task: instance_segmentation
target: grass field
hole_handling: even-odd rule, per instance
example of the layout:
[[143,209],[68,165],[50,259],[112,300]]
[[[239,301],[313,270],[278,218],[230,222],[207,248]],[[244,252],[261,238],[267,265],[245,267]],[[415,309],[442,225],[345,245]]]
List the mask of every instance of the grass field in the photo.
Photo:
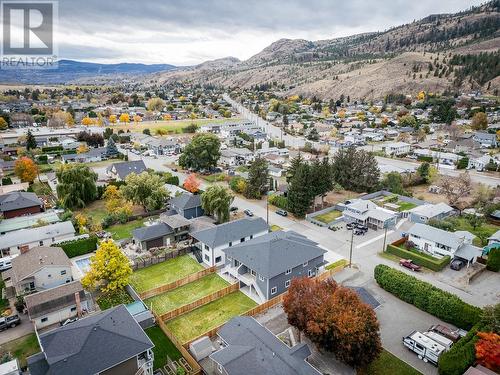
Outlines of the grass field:
[[111,233],[113,240],[119,240],[132,237],[132,231],[137,228],[142,227],[144,223],[147,219],[139,219],[135,220],[122,224],[116,224],[106,229],[107,232]]
[[164,367],[167,363],[167,356],[168,356],[175,361],[181,358],[181,354],[175,346],[163,332],[160,327],[154,326],[149,328],[145,329],[145,332],[151,340],[155,346],[153,349],[154,357],[154,362],[153,366],[155,370]]
[[194,259],[187,255],[184,255],[135,271],[130,278],[130,282],[136,291],[140,293],[185,277],[204,268]]
[[338,218],[342,215],[342,212],[337,210],[333,210],[331,211],[314,217],[314,219],[322,222],[326,224],[327,224]]
[[107,214],[105,206],[105,201],[103,200],[97,200],[89,204],[84,208],[78,211],[88,217],[92,218],[92,221],[96,223],[100,223],[101,221],[106,215]]
[[282,229],[283,228],[278,225],[274,224],[272,224],[270,229],[271,229],[272,232],[278,231]]
[[20,366],[22,368],[27,366],[26,358],[40,351],[40,349],[37,338],[35,333],[33,333],[19,338],[0,345],[0,357],[2,357],[8,353],[19,360]]
[[407,211],[412,209],[416,207],[417,207],[417,205],[413,203],[409,202],[398,201],[396,204],[400,207],[397,209],[401,212],[403,211]]
[[254,301],[239,291],[225,296],[206,305],[204,305],[188,313],[166,322],[167,326],[182,344],[210,330],[223,324],[235,316],[237,316],[249,310],[257,305]]
[[383,350],[379,358],[368,366],[366,369],[358,370],[357,375],[383,375],[387,374],[408,375],[421,375],[421,373],[397,357],[385,350]]
[[194,124],[199,127],[200,125],[212,123],[223,123],[231,121],[240,120],[236,118],[229,118],[227,119],[208,119],[186,120],[155,121],[147,121],[138,123],[137,125],[133,123],[113,125],[112,127],[115,131],[128,129],[136,131],[141,132],[145,129],[149,129],[153,136],[157,130],[160,130],[179,134],[182,133],[182,129],[192,124]]
[[229,285],[229,283],[216,274],[211,274],[200,279],[170,291],[148,299],[144,301],[147,306],[152,308],[158,315],[160,315],[184,305],[188,304],[219,290]]

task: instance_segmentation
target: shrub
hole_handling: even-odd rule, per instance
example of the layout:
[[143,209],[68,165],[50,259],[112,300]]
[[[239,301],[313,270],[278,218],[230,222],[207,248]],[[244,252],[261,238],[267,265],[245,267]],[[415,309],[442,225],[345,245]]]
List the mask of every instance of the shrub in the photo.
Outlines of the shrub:
[[495,248],[490,251],[490,252],[488,256],[487,265],[487,269],[496,272],[500,271],[500,248]]
[[166,178],[165,182],[168,184],[174,185],[178,186],[179,184],[179,177],[173,175],[167,178]]
[[462,338],[452,346],[450,350],[441,354],[438,361],[438,370],[440,375],[461,375],[471,366],[472,366],[475,360],[475,344],[478,339],[476,335],[480,328],[480,324],[477,324]]
[[38,162],[42,164],[46,164],[48,161],[48,155],[39,155],[37,158]]
[[469,329],[480,320],[481,309],[466,303],[456,296],[448,292],[444,291],[405,273],[385,265],[376,265],[374,272],[374,278],[381,287],[402,300],[415,306],[444,321],[463,329]]
[[457,169],[466,169],[468,166],[469,162],[469,158],[468,157],[464,157],[460,159],[459,159],[457,163]]
[[63,151],[63,147],[61,146],[48,146],[46,147],[42,147],[41,150],[44,153],[48,153],[56,151]]
[[234,176],[229,182],[230,189],[234,191],[234,192],[242,194],[245,190],[246,186],[246,181],[243,177],[239,176]]
[[12,183],[12,179],[9,177],[3,177],[2,180],[2,185],[11,185]]
[[74,240],[62,242],[58,244],[52,245],[57,247],[61,247],[68,257],[70,258],[90,253],[97,249],[97,243],[98,239],[94,236],[89,236],[91,237]]
[[434,271],[439,271],[443,269],[450,261],[450,257],[446,256],[442,258],[436,258],[424,253],[422,253],[417,250],[409,249],[405,249],[389,244],[387,247],[387,252],[392,254],[406,259],[410,259],[416,264],[427,268]]
[[269,197],[269,203],[279,208],[287,210],[288,208],[288,202],[286,197],[282,195],[272,195],[270,196]]
[[433,158],[429,156],[418,156],[417,160],[419,161],[432,163],[433,162]]

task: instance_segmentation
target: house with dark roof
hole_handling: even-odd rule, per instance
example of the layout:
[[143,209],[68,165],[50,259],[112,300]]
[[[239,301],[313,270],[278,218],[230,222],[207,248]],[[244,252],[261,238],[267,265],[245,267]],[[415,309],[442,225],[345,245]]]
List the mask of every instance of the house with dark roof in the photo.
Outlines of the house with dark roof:
[[306,360],[312,354],[306,343],[299,343],[292,347],[288,346],[267,329],[256,321],[253,317],[240,316],[232,319],[218,330],[218,335],[222,342],[222,348],[209,356],[214,363],[219,373],[227,375],[320,375],[321,373]]
[[79,162],[81,163],[96,162],[108,159],[107,158],[107,147],[99,147],[97,148],[92,148],[88,151],[83,153],[78,153],[66,154],[60,156],[64,162]]
[[[325,264],[324,257],[326,251],[316,243],[293,231],[275,231],[222,250],[225,255],[225,266],[221,271],[222,275],[226,275],[240,283],[240,289],[260,302],[273,298],[286,291],[289,287],[293,278],[300,277],[314,277]],[[255,294],[260,298],[255,298]]]
[[12,268],[4,272],[2,276],[6,282],[6,287],[13,287],[18,295],[21,295],[35,291],[40,291],[50,289],[73,281],[71,267],[71,263],[68,257],[60,247],[46,247],[40,246],[31,249],[12,259]]
[[169,201],[171,210],[174,210],[180,215],[187,219],[190,219],[202,216],[204,215],[204,211],[201,204],[201,196],[189,193],[185,193],[173,198]]
[[39,213],[44,211],[44,204],[35,193],[18,191],[0,195],[0,214],[6,219]]
[[489,148],[493,148],[498,147],[498,143],[496,134],[494,133],[480,132],[475,132],[473,138],[476,142],[480,143],[481,147]]
[[129,161],[117,163],[113,163],[110,167],[109,166],[106,171],[109,177],[118,181],[124,181],[127,176],[132,173],[139,174],[147,170],[143,160],[138,160],[134,161]]
[[168,225],[164,223],[160,223],[151,225],[138,228],[132,231],[133,241],[139,247],[144,251],[150,250],[151,248],[169,246],[171,242],[174,233],[173,229]]
[[89,310],[91,297],[85,293],[81,284],[79,281],[73,281],[62,285],[25,296],[24,299],[27,309],[29,318],[33,323],[37,329],[43,328],[51,325],[56,324],[77,316],[80,317]]
[[242,219],[228,222],[195,232],[191,233],[191,237],[196,241],[195,246],[199,248],[202,254],[203,262],[209,266],[220,266],[225,264],[225,256],[223,250],[252,239],[269,233],[269,227],[265,221],[261,218],[244,218]]
[[154,345],[124,305],[121,305],[77,321],[38,336],[40,347],[42,351],[28,358],[28,367],[31,375],[52,375],[60,374],[83,375],[97,374],[108,375],[134,375],[139,374],[152,375],[154,355],[152,350]]

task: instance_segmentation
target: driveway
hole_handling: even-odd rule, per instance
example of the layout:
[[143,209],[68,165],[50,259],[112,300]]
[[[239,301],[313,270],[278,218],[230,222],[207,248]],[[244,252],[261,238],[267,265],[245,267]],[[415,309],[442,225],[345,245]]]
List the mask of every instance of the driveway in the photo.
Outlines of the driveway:
[[21,320],[21,324],[14,328],[10,328],[0,332],[0,345],[13,340],[24,336],[33,332],[34,332],[34,326],[30,321],[27,315],[20,314]]

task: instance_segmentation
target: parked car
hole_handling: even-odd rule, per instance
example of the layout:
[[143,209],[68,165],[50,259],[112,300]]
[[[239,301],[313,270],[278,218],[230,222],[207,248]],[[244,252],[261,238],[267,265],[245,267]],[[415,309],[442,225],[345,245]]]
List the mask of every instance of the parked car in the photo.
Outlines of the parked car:
[[171,169],[173,172],[177,172],[179,170],[176,168],[171,168]]
[[234,206],[231,206],[230,208],[230,212],[234,212],[238,211],[238,207]]
[[288,215],[287,211],[286,211],[282,209],[278,209],[277,211],[276,209],[276,214],[278,214],[278,215],[286,217]]
[[448,327],[443,325],[437,324],[436,325],[432,325],[429,329],[429,331],[432,331],[437,333],[453,341],[454,342],[458,341],[461,337],[461,336],[458,332],[458,330],[453,331]]
[[8,328],[13,328],[18,325],[21,324],[21,320],[19,316],[20,315],[15,314],[8,317],[0,318],[0,330],[4,330]]
[[347,223],[346,225],[346,229],[349,230],[350,230],[354,229],[355,225],[354,223]]
[[368,227],[366,225],[358,223],[356,223],[354,224],[357,229],[363,230],[367,231],[368,229]]
[[458,271],[462,269],[465,265],[465,263],[463,260],[459,259],[454,259],[450,264],[450,268],[456,271]]
[[354,228],[354,234],[357,235],[365,235],[366,233],[366,231],[361,229],[356,228],[355,230]]
[[413,271],[417,271],[417,272],[421,270],[421,267],[418,265],[414,264],[412,260],[408,259],[401,259],[399,262],[400,265]]
[[251,210],[247,209],[245,209],[244,212],[247,216],[252,217],[254,216],[253,212]]

